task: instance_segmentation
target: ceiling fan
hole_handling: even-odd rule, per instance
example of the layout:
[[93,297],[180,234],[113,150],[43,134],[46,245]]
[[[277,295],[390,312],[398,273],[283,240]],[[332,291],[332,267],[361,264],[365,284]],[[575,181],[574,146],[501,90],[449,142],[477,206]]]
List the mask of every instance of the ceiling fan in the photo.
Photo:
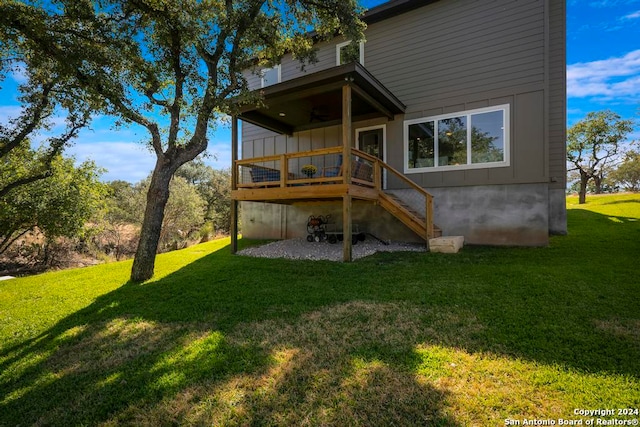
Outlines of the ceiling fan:
[[311,108],[309,122],[312,123],[315,121],[323,122],[328,120],[330,115],[329,114],[326,107],[324,106],[315,106]]

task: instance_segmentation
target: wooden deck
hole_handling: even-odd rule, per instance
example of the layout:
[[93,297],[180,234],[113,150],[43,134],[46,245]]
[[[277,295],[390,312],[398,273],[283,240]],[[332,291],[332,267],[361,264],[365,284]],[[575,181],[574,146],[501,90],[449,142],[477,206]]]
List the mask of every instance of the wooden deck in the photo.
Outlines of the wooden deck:
[[375,188],[352,184],[337,183],[325,184],[309,183],[296,186],[257,188],[244,188],[236,190],[232,192],[232,199],[240,201],[256,201],[287,204],[302,201],[315,201],[342,200],[343,197],[349,195],[356,199],[374,201],[379,200],[379,191]]

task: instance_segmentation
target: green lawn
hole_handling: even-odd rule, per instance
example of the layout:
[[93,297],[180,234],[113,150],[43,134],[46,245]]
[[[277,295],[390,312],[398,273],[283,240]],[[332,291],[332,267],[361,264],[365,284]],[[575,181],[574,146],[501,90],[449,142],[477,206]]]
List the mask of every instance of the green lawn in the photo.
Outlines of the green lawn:
[[[155,278],[143,284],[127,283],[130,261],[0,282],[0,426],[27,425],[359,425],[506,425],[505,420],[599,418],[575,415],[574,410],[640,408],[640,195],[588,197],[588,204],[578,207],[576,198],[568,198],[569,235],[553,237],[548,248],[506,248],[466,247],[457,255],[413,253],[380,254],[349,264],[322,262],[254,259],[229,255],[228,238],[159,256]],[[631,420],[640,416],[623,415],[608,418]]]

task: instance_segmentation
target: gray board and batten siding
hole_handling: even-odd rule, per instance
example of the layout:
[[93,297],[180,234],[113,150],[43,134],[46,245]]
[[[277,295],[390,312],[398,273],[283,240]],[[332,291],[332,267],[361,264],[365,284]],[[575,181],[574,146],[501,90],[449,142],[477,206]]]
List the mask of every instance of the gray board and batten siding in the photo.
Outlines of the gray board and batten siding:
[[566,94],[566,4],[565,0],[550,0],[549,6],[550,10],[548,22],[549,27],[548,54],[546,61],[548,68],[548,86],[547,90],[549,103],[548,107],[549,157],[549,231],[553,234],[567,234],[566,211],[566,122],[567,99]]
[[[537,203],[548,198],[547,216],[537,217],[535,227],[562,233],[567,229],[564,209],[566,117],[565,2],[556,0],[440,0],[419,8],[369,24],[364,49],[364,67],[408,107],[405,114],[396,116],[394,120],[378,119],[353,124],[354,136],[356,129],[379,124],[386,124],[387,163],[400,171],[404,170],[404,121],[500,105],[509,104],[509,166],[411,173],[405,175],[430,191],[440,188],[467,187],[466,194],[498,185],[510,187],[504,193],[516,198],[519,191],[527,191],[526,184],[531,184],[532,198]],[[340,144],[340,128],[335,126],[296,133],[292,136],[280,135],[247,123],[242,124],[242,158],[248,158],[334,146]],[[318,44],[318,63],[307,65],[303,73],[298,63],[289,56],[283,58],[281,68],[282,82],[336,66],[336,46],[342,39]],[[260,88],[260,79],[256,74],[246,73],[252,88]],[[444,232],[458,231],[454,224],[444,224]],[[544,238],[533,239],[532,244],[544,244]],[[440,222],[438,204],[436,199],[436,221]],[[530,208],[525,201],[523,211]]]

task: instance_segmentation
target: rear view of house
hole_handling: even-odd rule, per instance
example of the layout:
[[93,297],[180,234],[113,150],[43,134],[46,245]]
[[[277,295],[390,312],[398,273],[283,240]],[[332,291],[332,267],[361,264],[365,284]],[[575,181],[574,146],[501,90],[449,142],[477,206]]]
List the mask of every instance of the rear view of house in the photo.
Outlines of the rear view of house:
[[[298,63],[287,55],[276,68],[248,70],[246,75],[253,89],[263,91],[265,105],[246,107],[234,121],[234,132],[238,132],[237,119],[242,121],[241,139],[234,133],[234,144],[241,145],[241,159],[234,156],[233,201],[242,203],[242,235],[252,238],[278,238],[305,237],[309,215],[329,215],[346,235],[358,228],[385,240],[424,241],[439,234],[464,236],[466,243],[498,245],[547,245],[549,233],[566,233],[565,182],[566,85],[565,80],[565,2],[546,0],[441,0],[437,1],[393,0],[367,12],[366,41],[358,45],[342,39],[317,44],[319,61],[301,71]],[[350,259],[350,245],[345,238],[345,261]]]

